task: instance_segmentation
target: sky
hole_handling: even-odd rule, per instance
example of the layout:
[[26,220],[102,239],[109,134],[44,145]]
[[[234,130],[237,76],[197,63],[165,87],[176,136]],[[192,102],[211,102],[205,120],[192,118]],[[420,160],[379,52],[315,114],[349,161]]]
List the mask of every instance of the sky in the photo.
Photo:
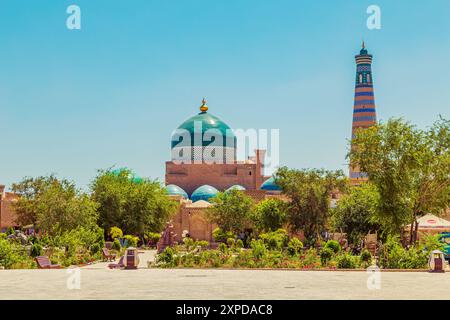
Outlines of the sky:
[[[89,0],[0,0],[0,183],[9,186],[27,176],[39,176],[53,173],[76,182],[80,188],[87,188],[98,170],[113,166],[130,168],[140,176],[164,181],[165,161],[170,160],[171,132],[185,120],[198,112],[203,97],[207,98],[209,110],[233,128],[280,129],[280,164],[295,168],[347,169],[345,157],[351,130],[355,72],[354,55],[359,52],[363,39],[374,58],[372,67],[378,118],[383,122],[392,117],[402,117],[422,128],[429,126],[441,115],[450,118],[450,0],[370,0],[281,0],[135,0],[123,1]],[[73,3],[81,8],[81,30],[68,30],[66,8]],[[367,7],[374,4],[381,8],[381,29],[369,30],[367,26]]]

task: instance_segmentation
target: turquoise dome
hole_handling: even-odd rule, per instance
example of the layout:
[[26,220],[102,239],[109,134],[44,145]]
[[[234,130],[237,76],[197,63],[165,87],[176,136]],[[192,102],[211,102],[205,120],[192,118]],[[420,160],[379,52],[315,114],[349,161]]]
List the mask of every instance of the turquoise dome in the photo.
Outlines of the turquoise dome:
[[230,187],[225,191],[228,192],[226,191],[237,190],[242,191],[246,190],[246,188],[240,185],[234,185]]
[[[190,146],[207,146],[214,142],[214,146],[236,146],[236,138],[230,127],[224,122],[217,117],[207,112],[202,112],[188,119],[179,126],[172,135],[171,148],[173,148],[181,143],[184,147],[185,146],[182,142],[183,139],[182,134],[186,130],[191,136]],[[222,136],[220,143],[216,143],[214,133],[219,131]],[[210,140],[205,135],[207,131],[212,135]],[[200,129],[200,124],[201,126],[201,132]],[[210,129],[215,129],[210,131]]]
[[209,199],[215,197],[219,191],[215,188],[209,185],[203,185],[198,188],[192,193],[191,198],[192,201],[195,202],[200,200],[209,201]]
[[281,189],[277,184],[276,186],[275,180],[272,176],[271,178],[267,179],[260,187],[261,190],[272,191],[281,191]]
[[183,197],[186,199],[190,198],[188,196],[188,195],[183,189],[176,185],[170,184],[165,187],[166,190],[169,195],[178,195]]
[[185,121],[172,133],[171,140],[171,147],[172,161],[178,161],[182,163],[191,163],[191,161],[218,163],[234,163],[236,159],[237,140],[231,128],[224,122],[217,117],[207,112],[208,110],[205,99],[203,99],[200,109],[201,112]]

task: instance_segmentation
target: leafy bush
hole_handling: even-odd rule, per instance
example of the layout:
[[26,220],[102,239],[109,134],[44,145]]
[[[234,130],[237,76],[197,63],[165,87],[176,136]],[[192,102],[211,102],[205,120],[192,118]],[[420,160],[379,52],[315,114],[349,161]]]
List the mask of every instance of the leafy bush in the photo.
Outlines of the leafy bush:
[[412,247],[408,249],[403,248],[400,243],[397,237],[388,237],[387,241],[382,245],[380,252],[380,263],[383,268],[392,269],[415,269],[426,268],[428,259],[428,252],[418,247]]
[[121,244],[119,240],[119,239],[116,238],[113,242],[112,247],[113,250],[120,251],[122,248]]
[[345,253],[338,255],[336,259],[338,269],[355,269],[358,265],[357,261],[357,257],[351,255],[346,253]]
[[12,247],[11,243],[7,240],[3,239],[5,240],[0,240],[0,266],[5,268],[6,269],[7,269],[13,264],[16,262],[17,258],[14,253]]
[[297,238],[292,238],[289,242],[288,244],[287,251],[290,256],[294,256],[299,254],[303,248],[303,243]]
[[331,249],[327,247],[325,247],[321,250],[320,255],[320,257],[322,265],[324,266],[328,264],[328,263],[332,258],[334,254],[334,251]]
[[262,240],[269,250],[281,250],[286,246],[289,239],[286,230],[282,229],[278,229],[277,231],[265,233],[262,234],[258,237]]
[[91,244],[90,251],[91,253],[95,255],[95,254],[99,253],[101,249],[100,244],[96,243],[92,245]]
[[334,240],[330,240],[325,244],[325,248],[328,248],[332,250],[335,254],[339,252],[341,248],[339,242]]
[[195,242],[192,238],[188,237],[186,237],[183,239],[183,243],[185,247],[185,248],[188,252],[194,249],[195,249]]
[[310,248],[300,257],[301,261],[301,267],[306,268],[316,268],[320,267],[320,259],[315,248]]
[[267,256],[267,249],[263,241],[261,240],[253,240],[251,243],[252,254],[255,259],[259,259],[260,260]]
[[38,243],[34,243],[31,247],[30,254],[30,256],[34,258],[42,255],[43,251],[43,247]]
[[123,233],[121,229],[117,227],[112,227],[110,230],[109,234],[114,241],[117,238],[121,238],[123,237]]
[[228,248],[226,244],[224,243],[220,243],[218,247],[218,250],[223,253],[228,253]]
[[213,230],[213,237],[216,242],[225,242],[230,238],[235,238],[235,236],[232,232],[228,231],[229,232],[224,232],[221,228],[217,228]]
[[129,247],[137,247],[139,240],[139,238],[135,236],[131,235],[126,235],[123,237],[126,241],[126,246]]
[[175,265],[175,253],[176,253],[174,249],[170,247],[166,247],[164,251],[160,254],[157,257],[157,264],[162,267],[174,267]]
[[240,239],[238,239],[235,244],[235,248],[239,250],[243,248],[244,246],[244,244],[242,240]]
[[147,232],[146,235],[146,239],[151,242],[149,243],[156,244],[158,242],[161,236],[161,234],[160,233],[152,232]]
[[7,238],[7,234],[5,233],[0,233],[0,240],[3,240]]
[[236,241],[235,239],[230,237],[230,238],[227,239],[226,242],[229,247],[234,247]]
[[195,243],[196,247],[200,247],[203,251],[204,250],[209,246],[209,242],[207,241],[201,240],[203,241],[196,241]]
[[365,249],[361,252],[360,259],[361,264],[365,266],[366,267],[370,266],[372,261],[372,256],[370,252],[366,249]]

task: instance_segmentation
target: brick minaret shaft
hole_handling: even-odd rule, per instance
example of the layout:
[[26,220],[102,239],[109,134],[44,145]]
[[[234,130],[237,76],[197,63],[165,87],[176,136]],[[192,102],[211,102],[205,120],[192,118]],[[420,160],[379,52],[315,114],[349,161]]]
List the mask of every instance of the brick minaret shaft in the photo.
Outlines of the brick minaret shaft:
[[[376,123],[376,113],[372,72],[371,68],[373,55],[368,54],[363,41],[360,54],[355,56],[356,66],[356,75],[355,90],[352,129],[352,139],[357,129],[370,127]],[[367,174],[361,172],[357,166],[350,166],[350,179],[352,184],[359,184],[367,180]]]

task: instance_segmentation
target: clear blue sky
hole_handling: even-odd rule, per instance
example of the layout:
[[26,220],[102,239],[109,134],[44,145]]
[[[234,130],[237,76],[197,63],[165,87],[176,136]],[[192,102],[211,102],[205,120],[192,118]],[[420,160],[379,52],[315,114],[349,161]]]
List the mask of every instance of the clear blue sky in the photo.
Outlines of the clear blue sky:
[[[378,119],[402,116],[421,127],[430,126],[439,114],[450,118],[450,0],[421,1],[417,0],[291,1],[231,0],[137,0],[123,1],[89,0],[0,0],[0,183],[8,185],[24,177],[54,173],[73,180],[81,187],[86,187],[98,169],[113,166],[127,166],[143,177],[164,179],[164,162],[170,158],[170,136],[173,129],[198,110],[202,97],[207,96],[210,111],[235,128],[280,128],[280,164],[298,168],[304,167],[345,168],[345,157],[351,126],[355,70],[354,55],[358,53],[362,38],[374,59],[373,68]],[[69,31],[66,27],[66,7],[71,4],[80,5],[82,13],[82,30]],[[366,8],[371,4],[380,5],[382,12],[382,30],[368,30]]]

